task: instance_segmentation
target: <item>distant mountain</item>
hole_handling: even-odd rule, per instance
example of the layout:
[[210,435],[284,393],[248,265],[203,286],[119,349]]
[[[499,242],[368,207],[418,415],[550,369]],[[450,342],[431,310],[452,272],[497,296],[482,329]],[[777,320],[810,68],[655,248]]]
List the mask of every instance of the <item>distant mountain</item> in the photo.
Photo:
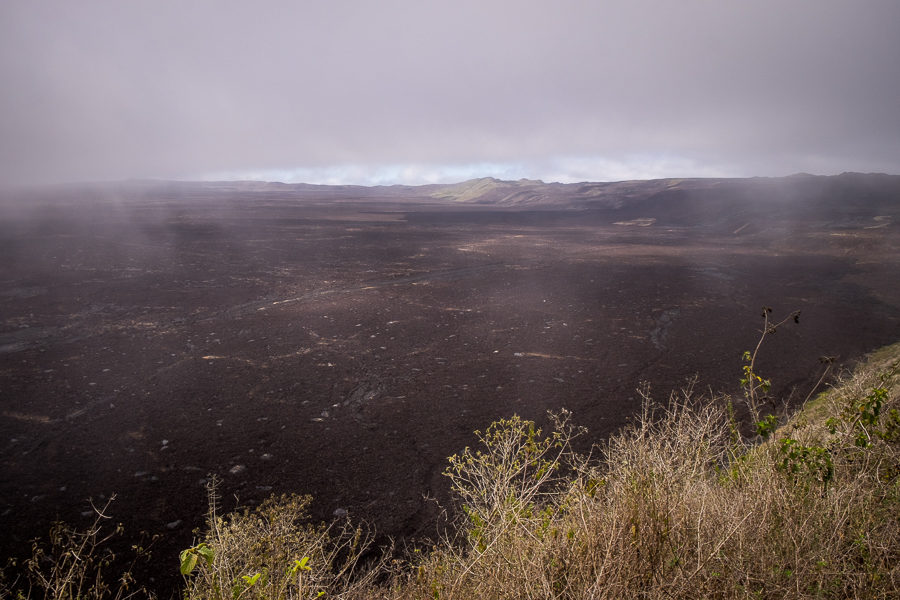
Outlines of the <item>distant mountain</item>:
[[589,211],[607,221],[679,226],[703,224],[739,228],[750,222],[764,224],[766,228],[801,217],[806,221],[820,220],[824,223],[853,222],[861,224],[879,216],[878,226],[900,221],[900,175],[849,173],[832,176],[818,176],[802,173],[776,178],[701,178],[642,180],[612,182],[550,183],[534,180],[506,181],[488,177],[453,184],[370,186],[243,181],[183,182],[145,180],[46,187],[25,195],[32,199],[36,195],[49,202],[78,201],[87,197],[120,201],[124,199],[155,198],[175,202],[180,198],[239,201],[244,199],[309,202],[323,205],[379,202],[392,204],[440,206],[478,210]]
[[777,178],[720,178],[668,179],[603,183],[548,184],[529,180],[507,181],[485,178],[437,188],[430,193],[431,197],[457,206],[536,211],[559,210],[588,212],[580,220],[589,219],[596,222],[662,227],[688,227],[699,226],[720,232],[748,235],[764,232],[770,236],[789,235],[796,227],[809,226],[823,230],[894,228],[900,221],[900,176],[877,174],[844,173],[834,176],[819,176],[800,174]]

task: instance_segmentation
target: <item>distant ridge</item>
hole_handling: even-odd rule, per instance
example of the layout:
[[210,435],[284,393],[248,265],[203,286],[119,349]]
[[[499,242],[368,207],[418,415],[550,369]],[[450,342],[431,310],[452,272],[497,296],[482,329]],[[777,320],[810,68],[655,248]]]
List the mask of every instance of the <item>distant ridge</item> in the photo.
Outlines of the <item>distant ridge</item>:
[[50,198],[61,192],[93,195],[112,198],[161,194],[175,199],[182,196],[220,195],[237,198],[246,194],[274,199],[319,202],[385,202],[532,210],[614,210],[629,218],[655,218],[674,223],[705,221],[718,214],[753,212],[774,217],[794,209],[821,210],[827,213],[839,212],[852,205],[866,210],[896,212],[900,207],[900,175],[847,172],[828,176],[798,173],[782,177],[717,178],[674,178],[609,182],[551,183],[527,179],[510,181],[487,177],[450,184],[364,186],[252,181],[187,181],[137,180],[45,186],[29,191]]
[[620,208],[645,204],[669,204],[669,208],[688,199],[702,200],[704,204],[717,198],[726,204],[733,204],[733,199],[770,204],[816,198],[823,200],[841,195],[846,201],[854,188],[856,192],[867,197],[900,202],[900,175],[848,173],[832,176],[822,176],[800,173],[785,177],[721,178],[675,178],[613,182],[551,183],[530,180],[506,181],[490,178],[475,179],[461,183],[437,187],[429,196],[453,203],[517,207]]

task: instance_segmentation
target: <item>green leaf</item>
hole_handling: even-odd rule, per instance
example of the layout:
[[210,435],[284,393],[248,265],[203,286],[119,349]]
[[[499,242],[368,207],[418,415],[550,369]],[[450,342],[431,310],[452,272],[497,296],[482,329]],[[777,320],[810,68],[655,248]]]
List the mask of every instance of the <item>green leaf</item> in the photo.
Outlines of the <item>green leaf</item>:
[[187,549],[189,550],[182,551],[180,555],[180,571],[182,575],[189,575],[194,569],[198,561],[198,554],[192,549]]
[[288,576],[292,577],[299,571],[308,571],[312,569],[308,565],[309,557],[307,556],[300,560],[294,560],[294,564],[288,569]]
[[209,547],[205,544],[200,544],[196,549],[197,553],[205,559],[208,565],[212,565],[214,558],[214,553],[213,549]]
[[253,586],[259,579],[261,575],[259,572],[252,576],[244,575],[241,577],[248,586]]

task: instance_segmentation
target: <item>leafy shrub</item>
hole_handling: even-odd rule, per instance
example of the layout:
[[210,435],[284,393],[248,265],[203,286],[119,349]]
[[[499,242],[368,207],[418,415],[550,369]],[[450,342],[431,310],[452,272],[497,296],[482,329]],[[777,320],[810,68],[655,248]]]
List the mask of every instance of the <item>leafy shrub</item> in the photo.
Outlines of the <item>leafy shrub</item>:
[[207,528],[200,542],[180,554],[180,570],[186,577],[185,597],[209,600],[234,600],[242,598],[254,598],[270,600],[346,595],[367,584],[375,569],[363,568],[362,557],[372,543],[372,536],[359,527],[354,528],[346,522],[332,526],[310,524],[308,517],[309,496],[286,495],[270,498],[253,510],[247,509],[222,517],[216,515],[217,502],[214,478],[210,485],[210,511],[207,521]]

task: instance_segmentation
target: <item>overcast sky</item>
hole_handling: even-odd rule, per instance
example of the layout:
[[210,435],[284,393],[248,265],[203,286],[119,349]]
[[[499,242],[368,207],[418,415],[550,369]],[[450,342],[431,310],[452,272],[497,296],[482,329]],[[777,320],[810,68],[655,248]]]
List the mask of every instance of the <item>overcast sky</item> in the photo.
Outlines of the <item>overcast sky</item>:
[[803,171],[828,175],[848,170],[900,173],[900,0],[583,0],[577,1],[413,0],[179,1],[3,0],[0,4],[0,184],[139,178],[205,179],[234,178],[341,183],[419,183],[457,181],[475,176],[573,181],[686,176],[783,175]]

